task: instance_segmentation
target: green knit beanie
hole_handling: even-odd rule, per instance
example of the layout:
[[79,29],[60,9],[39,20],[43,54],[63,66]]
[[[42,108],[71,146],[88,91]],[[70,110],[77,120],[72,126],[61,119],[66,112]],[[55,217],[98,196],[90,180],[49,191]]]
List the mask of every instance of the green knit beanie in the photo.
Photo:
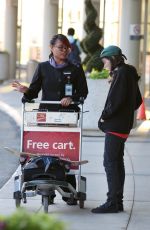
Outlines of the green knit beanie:
[[103,49],[100,55],[100,57],[101,59],[105,57],[105,58],[113,56],[122,56],[126,59],[127,59],[125,55],[121,53],[123,52],[122,51],[119,47],[112,45],[110,46],[109,46]]

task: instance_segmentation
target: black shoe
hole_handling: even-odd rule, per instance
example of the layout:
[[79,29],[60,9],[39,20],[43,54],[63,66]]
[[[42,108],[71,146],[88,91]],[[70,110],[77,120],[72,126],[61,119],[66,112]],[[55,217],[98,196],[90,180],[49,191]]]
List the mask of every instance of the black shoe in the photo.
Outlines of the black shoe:
[[124,207],[122,203],[119,203],[118,206],[118,210],[119,212],[123,212],[124,211]]
[[117,213],[118,211],[118,205],[116,204],[112,204],[111,202],[107,202],[105,203],[102,205],[101,205],[98,207],[91,210],[92,213]]
[[73,198],[72,200],[70,197],[66,203],[68,203],[66,204],[72,206],[73,205],[77,205],[77,200]]
[[56,194],[54,193],[49,196],[48,204],[54,204],[54,199],[56,196]]
[[62,200],[66,202],[67,202],[69,198],[67,197],[62,197]]

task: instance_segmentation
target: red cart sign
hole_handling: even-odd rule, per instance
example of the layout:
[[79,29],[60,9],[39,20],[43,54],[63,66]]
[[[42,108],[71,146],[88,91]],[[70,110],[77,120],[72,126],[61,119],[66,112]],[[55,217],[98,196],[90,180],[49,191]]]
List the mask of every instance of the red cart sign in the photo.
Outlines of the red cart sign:
[[51,156],[55,156],[73,161],[79,161],[80,141],[80,132],[59,132],[35,131],[24,131],[23,134],[23,151],[27,152],[36,153],[48,154]]

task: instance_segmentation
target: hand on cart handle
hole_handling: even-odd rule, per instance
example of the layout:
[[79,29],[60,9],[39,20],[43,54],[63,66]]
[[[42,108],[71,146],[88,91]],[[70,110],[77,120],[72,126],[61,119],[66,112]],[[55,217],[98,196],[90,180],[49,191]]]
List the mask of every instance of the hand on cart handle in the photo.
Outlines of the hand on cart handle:
[[17,91],[22,93],[26,93],[28,89],[28,87],[19,83],[20,82],[16,80],[12,82],[12,87]]
[[72,102],[72,98],[70,97],[64,97],[66,98],[62,98],[61,103],[61,105],[65,107],[69,106]]
[[66,98],[62,98],[62,100],[60,102],[62,106],[66,107],[70,105],[71,104],[78,104],[76,105],[80,104],[84,104],[84,97],[80,97],[79,100],[80,101],[73,101],[71,97],[64,97]]

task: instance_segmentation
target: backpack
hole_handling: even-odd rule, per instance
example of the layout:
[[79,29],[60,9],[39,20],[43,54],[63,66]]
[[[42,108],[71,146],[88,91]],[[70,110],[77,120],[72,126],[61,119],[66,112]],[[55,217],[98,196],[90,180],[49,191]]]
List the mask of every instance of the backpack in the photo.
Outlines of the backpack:
[[71,166],[70,162],[68,162],[62,159],[57,158],[59,157],[46,156],[42,155],[44,156],[39,156],[32,158],[23,166],[22,171],[22,177],[24,182],[41,179],[62,180],[60,181],[65,180],[66,176],[66,172],[69,172],[70,170],[70,166]]
[[68,60],[72,63],[81,63],[80,52],[80,51],[76,43],[77,41],[77,40],[76,38],[72,44],[71,42],[71,51],[68,56]]

